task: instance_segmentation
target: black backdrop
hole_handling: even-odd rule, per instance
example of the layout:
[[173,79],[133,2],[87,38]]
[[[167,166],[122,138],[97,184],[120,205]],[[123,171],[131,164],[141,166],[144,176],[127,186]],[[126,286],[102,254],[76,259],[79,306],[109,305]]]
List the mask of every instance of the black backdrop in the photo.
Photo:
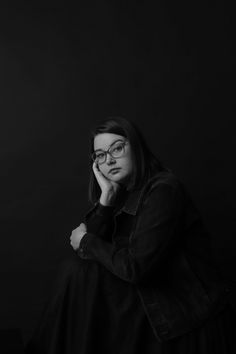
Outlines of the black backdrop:
[[211,233],[215,254],[224,275],[229,279],[236,280],[236,276],[233,271],[235,247],[235,155],[233,103],[233,25],[231,19],[231,9],[225,4],[208,5],[206,1],[190,2],[154,2],[118,1],[81,2],[76,6],[69,5],[65,7],[42,2],[15,7],[1,8],[0,15],[0,162],[1,199],[0,228],[1,232],[0,263],[1,282],[0,301],[0,328],[18,327],[22,329],[26,341],[38,319],[59,263],[73,252],[69,244],[70,233],[82,220],[87,203],[88,159],[88,140],[91,127],[102,118],[111,115],[121,115],[132,118],[142,130],[154,152],[184,181],[200,210]]

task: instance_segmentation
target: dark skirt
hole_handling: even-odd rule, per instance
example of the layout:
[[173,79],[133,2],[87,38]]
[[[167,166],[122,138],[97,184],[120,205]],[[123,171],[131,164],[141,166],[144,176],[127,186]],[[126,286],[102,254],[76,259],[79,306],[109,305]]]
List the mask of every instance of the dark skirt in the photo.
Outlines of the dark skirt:
[[26,348],[26,354],[94,354],[100,352],[104,354],[135,354],[139,353],[152,354],[236,354],[234,341],[236,333],[235,326],[235,316],[229,305],[215,318],[209,319],[202,327],[183,336],[161,343],[156,339],[144,311],[134,285],[123,281],[115,276],[95,261],[83,260],[76,256],[63,264],[54,285],[53,291],[48,302],[33,336]]

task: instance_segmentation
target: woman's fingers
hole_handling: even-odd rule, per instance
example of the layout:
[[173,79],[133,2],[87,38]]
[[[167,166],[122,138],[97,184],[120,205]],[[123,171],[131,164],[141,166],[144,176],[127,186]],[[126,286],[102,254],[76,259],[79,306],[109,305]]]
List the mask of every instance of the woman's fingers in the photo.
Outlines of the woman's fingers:
[[102,188],[103,185],[107,185],[109,182],[104,176],[100,170],[99,172],[99,170],[95,162],[94,161],[92,168],[93,166],[93,169],[95,176],[97,180],[97,181]]
[[85,231],[86,233],[87,229],[86,224],[82,223],[81,223],[79,227],[81,230],[81,231]]
[[81,226],[86,224],[81,223],[79,227],[72,231],[70,238],[70,243],[74,250],[78,249],[80,245],[81,240],[86,233],[86,230],[82,227]]
[[94,162],[92,166],[93,170],[94,173],[97,178],[101,175],[102,175],[101,171],[99,171],[99,170],[96,163]]

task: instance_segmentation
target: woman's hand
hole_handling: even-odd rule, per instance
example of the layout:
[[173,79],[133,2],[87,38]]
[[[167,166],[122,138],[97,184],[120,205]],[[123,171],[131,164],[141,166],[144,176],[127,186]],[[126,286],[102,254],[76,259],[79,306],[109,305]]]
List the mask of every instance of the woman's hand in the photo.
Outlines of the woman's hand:
[[70,243],[74,250],[77,250],[79,248],[80,244],[81,241],[83,237],[86,233],[87,232],[87,228],[85,224],[83,223],[81,223],[76,229],[72,231],[72,233],[70,237]]
[[93,166],[93,171],[99,185],[101,189],[100,203],[105,206],[113,205],[115,199],[120,186],[117,182],[112,181],[106,178],[98,168],[96,162],[94,162],[92,168]]

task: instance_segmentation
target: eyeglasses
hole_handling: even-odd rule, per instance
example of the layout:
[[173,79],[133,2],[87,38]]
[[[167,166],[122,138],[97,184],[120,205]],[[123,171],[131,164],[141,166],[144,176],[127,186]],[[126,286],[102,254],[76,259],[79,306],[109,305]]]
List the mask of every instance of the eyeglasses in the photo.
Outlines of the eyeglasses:
[[107,156],[108,153],[112,158],[119,158],[123,156],[125,152],[125,146],[127,143],[127,141],[116,141],[111,145],[107,151],[102,150],[98,150],[92,153],[91,158],[92,156],[92,160],[96,162],[100,165],[106,162]]

